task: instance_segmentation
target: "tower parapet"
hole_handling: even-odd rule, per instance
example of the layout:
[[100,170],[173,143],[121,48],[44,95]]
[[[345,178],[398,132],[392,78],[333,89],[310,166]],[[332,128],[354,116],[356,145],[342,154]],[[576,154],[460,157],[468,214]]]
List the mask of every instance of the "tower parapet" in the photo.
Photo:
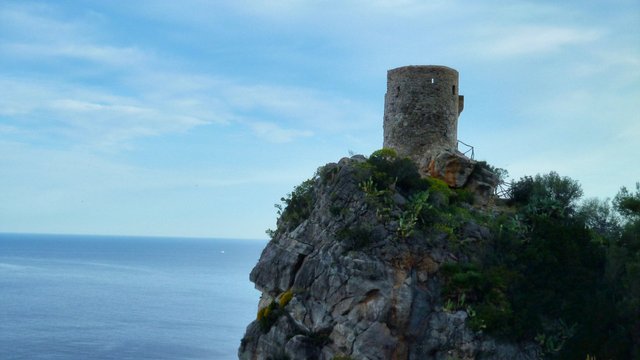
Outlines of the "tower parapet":
[[384,147],[394,149],[399,155],[410,157],[420,165],[424,166],[425,156],[445,150],[455,151],[457,147],[457,127],[458,117],[464,106],[464,98],[458,94],[458,71],[445,66],[431,66],[407,66],[389,70],[387,74],[387,91],[385,96],[384,119]]

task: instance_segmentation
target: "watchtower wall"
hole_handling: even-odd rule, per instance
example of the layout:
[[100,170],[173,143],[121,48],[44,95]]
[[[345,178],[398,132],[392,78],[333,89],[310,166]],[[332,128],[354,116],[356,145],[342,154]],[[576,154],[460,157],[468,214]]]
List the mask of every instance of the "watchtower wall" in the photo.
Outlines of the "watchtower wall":
[[407,156],[413,159],[419,164],[429,155],[445,150],[455,151],[457,147],[457,127],[458,117],[464,106],[464,98],[458,94],[458,80],[459,76],[456,70],[443,66],[407,66],[389,70],[387,76],[387,91],[385,96],[384,119],[384,147],[394,149],[401,156]]

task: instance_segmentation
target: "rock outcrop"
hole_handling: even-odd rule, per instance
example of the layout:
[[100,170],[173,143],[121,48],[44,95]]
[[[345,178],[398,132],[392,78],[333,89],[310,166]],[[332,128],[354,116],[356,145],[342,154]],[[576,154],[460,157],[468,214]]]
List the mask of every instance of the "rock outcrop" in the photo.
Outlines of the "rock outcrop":
[[453,188],[465,188],[473,193],[478,204],[486,204],[490,201],[499,182],[498,176],[485,167],[480,163],[469,158],[457,151],[447,150],[442,150],[435,153],[430,157],[424,158],[418,169],[421,175],[434,177],[442,180],[449,186]]
[[484,170],[477,162],[458,151],[458,118],[464,107],[464,97],[458,93],[459,87],[459,75],[456,70],[445,66],[429,65],[405,66],[389,70],[387,74],[387,89],[385,100],[383,124],[384,134],[383,147],[395,150],[398,155],[411,158],[417,165],[421,175],[440,178],[453,188],[466,188],[474,191],[478,203],[487,203],[500,180],[493,174]]
[[[262,293],[257,319],[249,325],[239,350],[240,359],[520,359],[537,359],[540,351],[535,344],[503,343],[468,325],[473,314],[459,306],[448,306],[443,296],[444,282],[441,269],[445,263],[465,262],[474,256],[473,245],[492,237],[490,230],[469,216],[448,216],[457,219],[442,223],[437,216],[425,216],[425,210],[451,205],[458,195],[439,183],[433,183],[431,187],[412,192],[407,184],[416,178],[390,174],[388,183],[381,179],[380,170],[360,155],[323,166],[318,175],[292,195],[278,222],[278,227],[249,278]],[[461,200],[456,206],[468,214],[481,211]],[[466,177],[483,176],[461,168]]]

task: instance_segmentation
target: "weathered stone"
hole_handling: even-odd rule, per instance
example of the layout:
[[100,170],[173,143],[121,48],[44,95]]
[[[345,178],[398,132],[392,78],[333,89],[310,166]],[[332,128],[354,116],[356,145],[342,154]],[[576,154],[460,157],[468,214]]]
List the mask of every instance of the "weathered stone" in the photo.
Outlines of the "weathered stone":
[[382,360],[391,359],[398,342],[396,338],[392,336],[390,330],[384,323],[375,322],[370,326],[361,334],[355,340],[352,353],[354,358],[361,359]]
[[251,281],[255,283],[258,288],[272,294],[278,293],[286,290],[290,288],[297,270],[305,255],[294,250],[297,247],[289,243],[283,246],[271,241],[263,251],[261,258],[265,260],[258,263],[251,273],[250,276]]
[[[287,356],[291,359],[316,359],[329,360],[338,355],[349,356],[354,359],[444,359],[457,357],[461,359],[535,359],[538,349],[533,345],[501,344],[480,333],[473,332],[466,324],[467,314],[462,311],[449,313],[442,310],[442,285],[439,272],[441,265],[457,257],[447,248],[449,240],[437,232],[427,231],[402,240],[397,233],[398,221],[381,218],[358,185],[358,161],[347,158],[336,167],[332,179],[318,179],[314,186],[316,199],[309,217],[298,228],[280,233],[267,245],[250,278],[263,293],[260,308],[279,298],[284,290],[292,289],[295,294],[269,332],[263,333],[256,321],[249,325],[239,351],[240,359],[263,359]],[[366,225],[375,239],[357,249],[347,249],[342,245],[345,240],[336,235],[340,230]],[[463,240],[480,243],[491,236],[489,229],[469,221],[456,230]],[[392,216],[400,216],[407,203],[390,201]],[[335,207],[347,209],[342,216],[326,215]]]
[[496,187],[498,186],[499,180],[498,176],[485,167],[477,166],[469,178],[465,188],[473,193],[476,201],[476,203],[485,205],[491,198],[492,200]]
[[489,229],[484,226],[479,225],[474,222],[469,221],[465,223],[462,227],[461,232],[461,238],[465,239],[478,240],[486,239],[490,237],[490,233]]
[[462,96],[458,96],[458,71],[444,66],[407,66],[394,69],[388,71],[384,113],[384,147],[395,149],[400,156],[408,156],[418,163],[422,162],[422,158],[430,152],[441,150],[453,150],[457,148],[457,127],[458,117],[462,109]]
[[424,176],[431,176],[443,180],[451,187],[456,188],[461,188],[467,184],[470,176],[474,170],[476,162],[466,157],[457,151],[444,150],[437,153],[430,159],[426,167],[422,167],[419,169]]
[[464,107],[464,98],[458,94],[458,71],[444,66],[405,66],[388,71],[384,113],[384,147],[393,149],[402,157],[409,157],[416,163],[422,176],[430,176],[444,180],[452,188],[465,188],[474,192],[476,203],[483,205],[489,201],[498,183],[498,178],[487,169],[477,166],[477,162],[457,151],[458,144],[457,135],[458,117]]
[[320,355],[316,344],[314,344],[312,339],[304,335],[296,335],[287,342],[285,346],[284,352],[286,356],[291,359],[303,359],[314,360],[319,359]]

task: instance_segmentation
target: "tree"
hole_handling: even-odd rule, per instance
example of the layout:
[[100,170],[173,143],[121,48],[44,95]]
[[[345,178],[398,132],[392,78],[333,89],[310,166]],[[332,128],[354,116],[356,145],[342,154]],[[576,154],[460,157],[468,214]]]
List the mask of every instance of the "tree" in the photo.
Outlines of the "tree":
[[629,192],[626,187],[622,187],[616,196],[613,201],[614,206],[618,212],[628,220],[637,220],[640,216],[640,182],[636,182],[636,190],[635,194]]
[[509,204],[521,206],[525,216],[542,215],[542,216],[563,217],[572,214],[575,210],[576,204],[583,193],[581,188],[578,182],[568,177],[561,177],[555,172],[551,172],[543,175],[538,174],[534,177],[527,176],[522,178],[513,184],[512,189],[511,197],[508,201]]
[[591,198],[582,202],[577,211],[577,216],[584,222],[586,226],[597,234],[603,242],[609,239],[617,238],[620,234],[621,226],[619,218],[609,199],[603,200],[596,198]]

